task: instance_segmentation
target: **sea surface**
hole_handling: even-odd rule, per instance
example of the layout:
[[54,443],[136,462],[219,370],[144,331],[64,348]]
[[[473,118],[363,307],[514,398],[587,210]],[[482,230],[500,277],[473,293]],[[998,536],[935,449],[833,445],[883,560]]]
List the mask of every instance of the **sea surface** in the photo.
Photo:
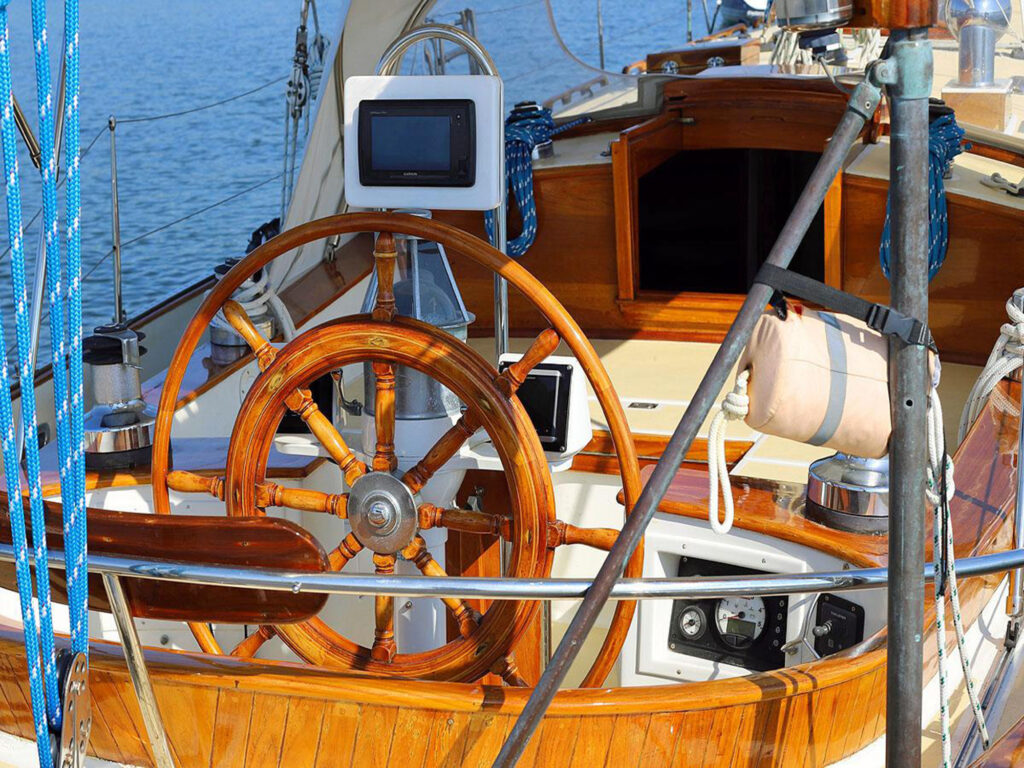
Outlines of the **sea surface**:
[[[124,305],[128,316],[136,315],[201,278],[225,258],[242,256],[252,230],[279,214],[281,197],[287,79],[290,74],[301,0],[176,0],[88,0],[81,4],[81,144],[90,151],[82,159],[82,205],[85,332],[112,319],[111,148],[108,116],[115,116]],[[450,24],[464,7],[475,11],[478,36],[492,54],[505,81],[507,107],[522,99],[542,100],[598,74],[566,55],[552,33],[544,0],[440,0],[430,17]],[[650,52],[684,44],[689,14],[684,0],[602,0],[605,66],[614,73]],[[24,0],[9,5],[9,24],[15,94],[34,129],[37,115],[29,2]],[[558,30],[573,55],[590,67],[599,66],[597,0],[552,0]],[[0,218],[0,298],[7,350],[14,344],[6,212]],[[20,153],[23,218],[28,223],[41,205],[38,175],[22,145]],[[317,4],[321,31],[337,46],[348,0],[321,0]],[[51,2],[49,36],[54,81],[59,69],[63,31],[63,2]],[[26,228],[30,286],[38,238],[38,222]],[[703,35],[707,27],[701,0],[692,0],[693,36]],[[247,93],[221,105],[161,119],[142,119],[191,110]],[[423,72],[423,57],[412,55],[407,68]],[[450,72],[465,71],[465,59],[451,63]]]

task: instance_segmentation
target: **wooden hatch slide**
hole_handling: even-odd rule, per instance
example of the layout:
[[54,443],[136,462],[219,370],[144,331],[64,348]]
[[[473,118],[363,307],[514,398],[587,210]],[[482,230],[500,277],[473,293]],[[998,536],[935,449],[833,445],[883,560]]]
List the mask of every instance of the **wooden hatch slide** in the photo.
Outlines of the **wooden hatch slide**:
[[[530,689],[384,678],[285,663],[150,649],[146,657],[175,761],[182,768],[201,766],[263,768],[302,766],[432,768],[439,766],[489,766],[528,697]],[[824,766],[855,753],[885,732],[886,635],[884,629],[854,648],[815,662],[726,680],[650,687],[561,690],[519,765],[523,768],[546,766],[631,768],[673,766]],[[958,491],[953,511],[958,557],[1006,549],[1011,545],[1018,420],[1019,386],[1005,383],[995,393],[957,455]],[[97,641],[93,644],[89,679],[95,708],[90,753],[119,762],[149,767],[153,763],[120,646]],[[736,479],[738,527],[836,553],[858,566],[886,562],[884,538],[839,534],[805,520],[793,500],[792,488]],[[0,729],[31,739],[32,723],[20,630],[0,627]],[[1000,582],[1001,576],[963,580],[961,592],[965,624],[971,625]],[[663,510],[689,516],[702,515],[699,486],[683,475]],[[925,648],[928,678],[935,670],[933,622],[930,610]]]

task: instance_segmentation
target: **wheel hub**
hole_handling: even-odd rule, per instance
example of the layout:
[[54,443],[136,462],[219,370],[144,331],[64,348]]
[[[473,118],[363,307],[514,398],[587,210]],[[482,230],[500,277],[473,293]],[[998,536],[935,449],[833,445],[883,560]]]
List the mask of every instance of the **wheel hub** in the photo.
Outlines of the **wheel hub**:
[[354,536],[366,547],[380,554],[391,554],[399,552],[411,543],[418,530],[418,515],[415,501],[408,487],[398,479],[385,472],[370,472],[358,479],[350,490],[348,504],[348,516]]

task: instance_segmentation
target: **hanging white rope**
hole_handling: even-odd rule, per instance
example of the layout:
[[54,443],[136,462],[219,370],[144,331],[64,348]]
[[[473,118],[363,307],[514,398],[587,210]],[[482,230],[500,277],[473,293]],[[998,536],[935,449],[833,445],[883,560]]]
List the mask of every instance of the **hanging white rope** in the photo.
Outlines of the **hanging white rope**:
[[1018,289],[1006,303],[1006,309],[1010,322],[1002,324],[1000,335],[982,371],[968,396],[960,421],[958,435],[958,443],[962,441],[984,406],[991,392],[1000,381],[1019,369],[1024,361],[1024,312],[1013,302],[1024,289]]
[[[250,318],[262,314],[267,308],[275,318],[277,330],[282,334],[285,341],[289,341],[294,338],[296,331],[291,315],[283,301],[269,283],[266,269],[260,271],[259,280],[248,280],[232,294],[232,299],[239,304]],[[221,328],[234,331],[232,327],[224,317],[222,311],[218,311],[210,323]]]
[[955,493],[953,462],[946,451],[941,404],[937,391],[940,366],[936,358],[936,372],[934,385],[929,396],[927,447],[929,459],[926,495],[934,510],[933,541],[933,560],[940,565],[942,575],[934,580],[938,674],[940,698],[940,717],[943,766],[947,768],[952,764],[949,717],[949,693],[947,685],[947,665],[945,635],[946,592],[949,594],[958,652],[965,683],[975,720],[985,749],[990,745],[984,716],[971,671],[965,639],[955,567],[954,541],[949,503]]
[[[723,534],[728,533],[732,527],[734,516],[734,503],[725,451],[725,435],[727,422],[745,418],[749,409],[749,397],[747,393],[750,372],[748,368],[738,374],[734,388],[723,400],[709,427],[708,446],[709,490],[709,521],[712,528],[716,533]],[[718,507],[719,486],[720,485],[725,519],[719,520]]]

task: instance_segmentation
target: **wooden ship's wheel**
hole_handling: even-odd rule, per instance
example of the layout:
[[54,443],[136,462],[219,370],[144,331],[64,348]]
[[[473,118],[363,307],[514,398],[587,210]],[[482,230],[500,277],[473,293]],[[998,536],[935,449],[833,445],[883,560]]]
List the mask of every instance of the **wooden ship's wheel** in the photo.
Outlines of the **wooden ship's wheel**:
[[[435,526],[473,534],[500,536],[512,545],[506,576],[522,578],[549,577],[555,548],[564,544],[586,544],[607,551],[615,541],[617,530],[579,528],[557,520],[549,468],[533,425],[515,394],[529,372],[564,340],[583,367],[609,424],[623,481],[628,512],[640,492],[637,459],[621,405],[593,348],[562,305],[528,272],[479,239],[439,222],[398,214],[364,213],[339,215],[305,224],[280,235],[252,252],[215,286],[186,330],[172,360],[161,398],[151,470],[156,511],[169,513],[168,490],[210,493],[224,501],[228,516],[262,515],[272,506],[345,517],[352,529],[329,553],[330,568],[338,572],[362,550],[370,550],[377,575],[392,575],[399,557],[411,562],[426,576],[445,576],[419,533]],[[249,658],[275,633],[305,662],[393,676],[470,681],[494,671],[511,684],[522,685],[513,650],[537,614],[537,601],[496,601],[480,616],[463,599],[443,598],[459,627],[459,637],[437,648],[419,653],[397,653],[394,631],[394,598],[376,597],[373,646],[362,647],[317,618],[297,624],[262,626],[230,653]],[[430,239],[501,274],[522,291],[553,326],[539,334],[525,355],[501,374],[467,344],[431,325],[396,316],[393,288],[396,256],[392,232]],[[229,299],[235,288],[276,256],[318,238],[361,231],[380,231],[374,254],[378,291],[373,313],[327,322],[302,333],[279,350],[261,336],[240,305]],[[252,349],[261,371],[244,400],[232,432],[224,477],[168,470],[171,422],[183,371],[208,323],[219,309]],[[399,477],[395,452],[395,365],[420,370],[455,393],[467,409],[416,465]],[[509,510],[496,511],[449,510],[420,502],[416,494],[480,427],[486,431],[501,461],[509,492]],[[349,364],[370,362],[375,376],[376,449],[367,466],[357,457],[312,399],[308,386],[318,378]],[[266,465],[278,424],[288,410],[298,415],[344,474],[347,492],[334,494],[280,486],[265,479]],[[601,685],[620,651],[636,605],[630,601],[618,605],[605,642],[583,685]],[[207,624],[191,624],[191,628],[204,652],[223,653]],[[626,575],[639,576],[643,556],[638,550],[626,568]]]

